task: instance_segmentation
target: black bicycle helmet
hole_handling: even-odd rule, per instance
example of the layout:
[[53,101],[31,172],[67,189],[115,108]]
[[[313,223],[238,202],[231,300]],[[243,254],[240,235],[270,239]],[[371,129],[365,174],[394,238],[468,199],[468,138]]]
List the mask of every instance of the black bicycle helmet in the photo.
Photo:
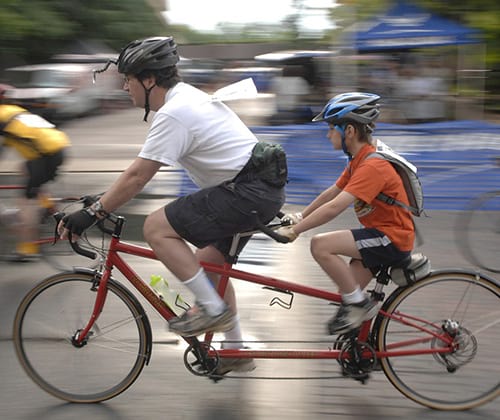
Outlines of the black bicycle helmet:
[[375,121],[378,117],[380,113],[377,101],[381,98],[377,94],[358,92],[350,92],[337,95],[328,102],[323,109],[312,121],[325,121],[332,124],[341,124],[346,122],[353,121],[363,124],[369,124]]
[[177,51],[177,47],[173,37],[152,37],[133,41],[124,47],[119,56],[117,61],[118,71],[120,73],[136,75],[145,70],[156,70],[176,65],[179,60],[179,56]]

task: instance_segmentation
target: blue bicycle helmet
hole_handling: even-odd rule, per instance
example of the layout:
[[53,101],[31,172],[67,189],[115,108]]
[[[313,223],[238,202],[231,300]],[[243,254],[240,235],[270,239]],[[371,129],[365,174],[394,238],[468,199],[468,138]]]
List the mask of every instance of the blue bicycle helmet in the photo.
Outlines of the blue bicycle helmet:
[[330,100],[319,114],[313,118],[312,122],[325,121],[329,123],[339,125],[346,122],[352,121],[364,124],[369,124],[375,121],[378,117],[380,113],[377,101],[381,98],[377,94],[358,92],[350,92],[337,95]]
[[341,137],[341,143],[342,149],[349,159],[352,160],[352,155],[348,150],[345,141],[345,127],[348,122],[356,122],[365,125],[370,133],[373,129],[369,124],[373,123],[378,117],[380,113],[377,101],[381,98],[378,95],[369,93],[355,92],[348,93],[340,94],[334,97],[327,103],[323,109],[317,116],[313,118],[313,122],[324,121],[334,125],[336,130],[340,131]]

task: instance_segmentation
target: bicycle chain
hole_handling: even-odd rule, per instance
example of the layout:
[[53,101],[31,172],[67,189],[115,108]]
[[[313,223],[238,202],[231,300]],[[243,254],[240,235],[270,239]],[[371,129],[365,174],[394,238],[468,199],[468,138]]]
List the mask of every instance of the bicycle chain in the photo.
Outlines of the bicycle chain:
[[[246,376],[225,374],[223,375],[215,375],[211,373],[216,369],[218,362],[218,357],[205,360],[205,362],[213,363],[212,359],[216,360],[209,372],[199,372],[194,368],[195,364],[202,365],[199,360],[199,356],[196,356],[196,361],[192,363],[187,362],[187,356],[194,351],[194,346],[190,346],[185,350],[184,360],[186,368],[196,376],[206,377],[216,382],[226,378],[231,379],[273,380],[325,380],[350,378],[361,381],[363,383],[369,378],[369,374],[373,369],[376,359],[371,363],[372,369],[366,371],[362,370],[362,372],[358,374],[346,370],[343,364],[338,358],[332,359],[338,362],[343,371],[341,374],[333,376],[298,376],[294,377],[290,376],[285,377],[273,376]],[[344,339],[350,335],[341,335],[334,343],[332,349],[340,349],[344,348],[344,351],[350,351],[350,347],[352,343],[352,339]],[[273,341],[264,341],[252,342],[261,344],[264,343],[316,343],[331,343],[331,340],[307,341],[308,340],[296,341],[284,341],[277,340]],[[362,343],[362,348],[368,348],[374,355],[374,350],[366,343]],[[203,343],[199,343],[204,347],[206,352],[207,345]],[[211,346],[210,347],[217,355],[217,351]]]

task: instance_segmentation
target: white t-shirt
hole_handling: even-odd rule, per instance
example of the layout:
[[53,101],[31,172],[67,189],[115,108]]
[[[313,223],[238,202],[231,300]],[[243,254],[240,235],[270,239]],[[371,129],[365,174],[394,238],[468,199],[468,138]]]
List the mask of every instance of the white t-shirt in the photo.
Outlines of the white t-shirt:
[[204,92],[186,83],[179,83],[171,89],[167,91],[165,103],[154,116],[151,127],[139,157],[160,162],[169,166],[180,165],[185,169],[195,184],[201,188],[214,186],[224,181],[234,178],[250,158],[252,149],[258,140],[255,136],[233,111],[223,103],[212,101],[210,96]]

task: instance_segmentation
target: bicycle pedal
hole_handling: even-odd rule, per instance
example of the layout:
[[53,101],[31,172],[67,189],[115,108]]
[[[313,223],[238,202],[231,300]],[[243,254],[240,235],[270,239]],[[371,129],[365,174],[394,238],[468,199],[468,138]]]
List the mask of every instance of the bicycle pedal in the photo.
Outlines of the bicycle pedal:
[[371,376],[367,373],[363,373],[365,374],[361,374],[360,376],[354,377],[355,380],[361,382],[362,385],[365,385],[370,377]]
[[215,383],[217,383],[222,380],[226,378],[225,377],[224,375],[219,375],[210,374],[206,375],[208,379],[209,379]]
[[367,372],[350,372],[350,371],[346,369],[342,369],[342,375],[345,377],[351,378],[362,383],[364,385],[370,378],[370,374]]

